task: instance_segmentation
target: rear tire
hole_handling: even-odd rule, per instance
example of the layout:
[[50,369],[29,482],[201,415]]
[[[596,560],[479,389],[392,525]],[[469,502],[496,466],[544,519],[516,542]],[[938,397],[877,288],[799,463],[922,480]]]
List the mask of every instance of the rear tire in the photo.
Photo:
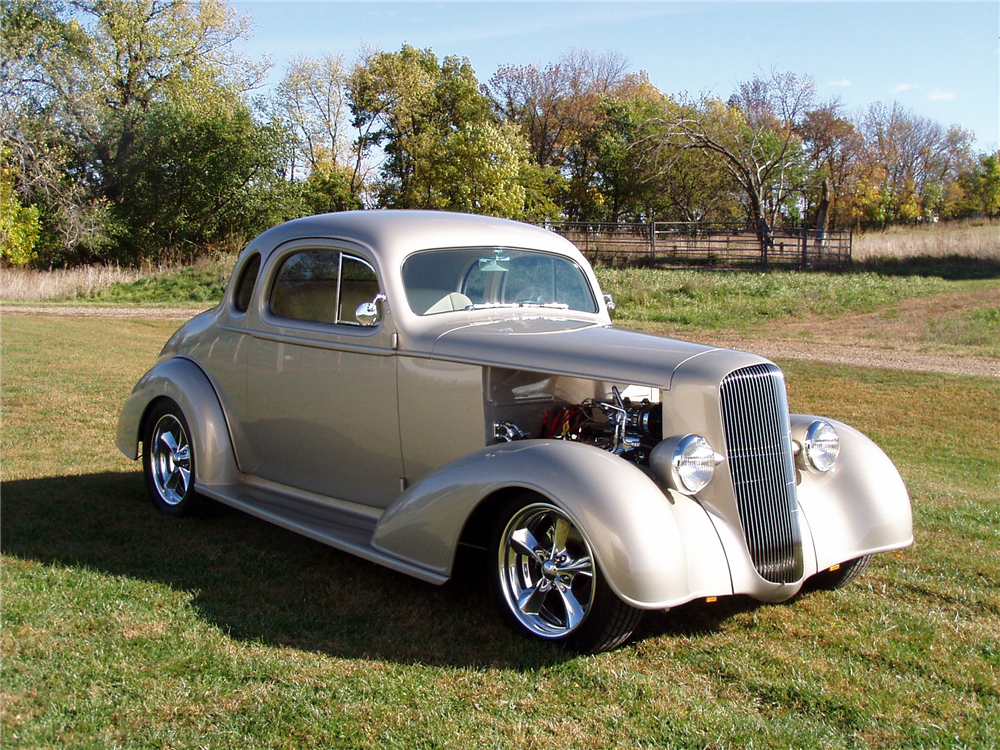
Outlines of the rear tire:
[[162,399],[156,403],[146,417],[143,441],[143,464],[146,487],[151,500],[158,510],[169,515],[182,516],[202,511],[206,500],[195,492],[195,459],[190,429],[182,411],[176,403],[168,399]]
[[867,555],[841,564],[836,570],[826,570],[815,575],[813,580],[816,587],[829,590],[839,589],[851,583],[865,571],[873,560],[874,555]]
[[641,619],[642,611],[622,601],[609,587],[585,536],[559,507],[537,496],[519,497],[507,504],[499,516],[491,537],[491,586],[497,606],[508,625],[517,632],[529,638],[557,643],[583,653],[597,653],[615,648],[629,638]]

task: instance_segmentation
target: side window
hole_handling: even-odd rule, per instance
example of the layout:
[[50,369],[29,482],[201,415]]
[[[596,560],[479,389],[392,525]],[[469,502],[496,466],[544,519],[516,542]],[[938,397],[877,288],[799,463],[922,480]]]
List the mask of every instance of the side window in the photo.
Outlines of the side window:
[[234,306],[238,312],[242,313],[246,312],[249,306],[252,292],[258,276],[261,263],[261,255],[255,254],[245,265],[241,273],[234,295]]
[[290,255],[282,263],[271,290],[269,302],[271,312],[277,316],[298,320],[333,323],[335,319],[340,252],[331,250],[308,250]]
[[307,250],[290,255],[281,264],[270,293],[269,303],[271,312],[277,316],[297,320],[350,325],[357,325],[356,310],[361,303],[373,301],[379,290],[375,271],[367,261],[333,250]]
[[358,306],[366,302],[372,302],[379,291],[377,279],[374,269],[365,261],[343,254],[340,279],[341,283],[337,322],[344,324],[358,325],[355,315]]

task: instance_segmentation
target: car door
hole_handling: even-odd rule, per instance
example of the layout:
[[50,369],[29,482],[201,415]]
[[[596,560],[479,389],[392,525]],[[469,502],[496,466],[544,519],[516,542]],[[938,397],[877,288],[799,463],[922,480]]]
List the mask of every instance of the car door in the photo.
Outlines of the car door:
[[305,240],[283,248],[271,261],[260,307],[260,324],[249,349],[247,375],[247,419],[244,428],[257,460],[256,475],[278,483],[317,494],[382,508],[398,496],[402,471],[396,392],[396,369],[391,326],[382,313],[372,326],[359,323],[354,314],[360,304],[374,301],[381,288],[373,259],[359,249]]

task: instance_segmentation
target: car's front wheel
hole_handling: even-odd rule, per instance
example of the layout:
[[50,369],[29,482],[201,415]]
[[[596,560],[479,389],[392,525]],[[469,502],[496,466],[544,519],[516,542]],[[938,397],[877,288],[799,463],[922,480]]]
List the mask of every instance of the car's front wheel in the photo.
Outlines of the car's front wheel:
[[841,588],[849,584],[859,577],[868,567],[873,559],[873,555],[867,555],[841,564],[832,570],[824,570],[813,577],[814,584],[819,588],[831,590]]
[[563,510],[543,498],[527,497],[510,502],[500,514],[492,536],[491,583],[495,599],[505,619],[514,630],[533,638],[560,643],[580,652],[596,653],[617,647],[631,635],[640,620],[642,612],[619,599],[606,582],[587,538]]
[[186,515],[201,510],[205,500],[194,491],[195,473],[195,459],[188,424],[179,406],[168,398],[155,403],[146,420],[146,427],[143,442],[143,463],[146,486],[151,500],[160,511],[172,515]]

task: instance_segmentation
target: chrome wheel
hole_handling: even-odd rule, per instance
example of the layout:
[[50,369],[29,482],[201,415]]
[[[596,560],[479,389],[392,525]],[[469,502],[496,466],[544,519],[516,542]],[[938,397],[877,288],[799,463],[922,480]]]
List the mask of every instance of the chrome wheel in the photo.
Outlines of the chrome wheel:
[[173,413],[167,413],[160,417],[154,426],[148,446],[151,478],[160,499],[169,506],[176,506],[183,502],[190,490],[192,478],[192,462],[190,442],[184,425]]
[[590,545],[577,528],[559,508],[547,503],[533,503],[522,508],[513,515],[502,532],[498,547],[498,575],[500,588],[510,613],[531,634],[539,638],[553,639],[566,637],[578,628],[587,616],[594,601],[595,587],[595,564]]

